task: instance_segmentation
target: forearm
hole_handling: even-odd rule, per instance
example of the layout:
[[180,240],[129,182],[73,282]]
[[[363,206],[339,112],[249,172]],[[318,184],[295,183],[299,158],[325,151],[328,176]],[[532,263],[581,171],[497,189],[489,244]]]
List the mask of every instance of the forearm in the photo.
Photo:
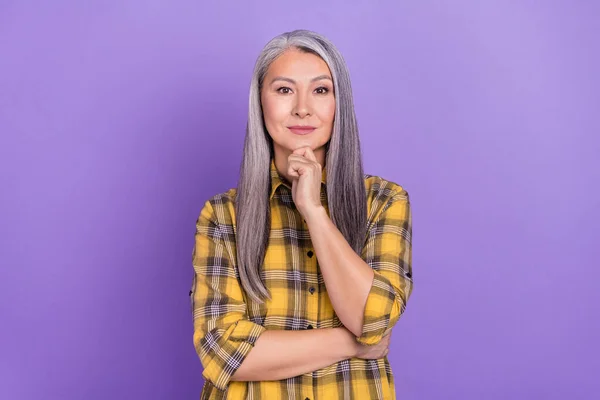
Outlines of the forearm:
[[310,234],[331,303],[337,315],[346,328],[357,336],[361,336],[363,323],[365,303],[373,282],[374,271],[354,251],[340,232],[327,215],[326,210],[321,207],[306,215],[306,219]]
[[262,333],[255,344],[231,379],[235,381],[256,381],[279,380],[288,378],[311,372],[330,365],[336,362],[353,357],[356,350],[356,343],[350,332],[342,327],[296,331],[284,330],[268,330]]

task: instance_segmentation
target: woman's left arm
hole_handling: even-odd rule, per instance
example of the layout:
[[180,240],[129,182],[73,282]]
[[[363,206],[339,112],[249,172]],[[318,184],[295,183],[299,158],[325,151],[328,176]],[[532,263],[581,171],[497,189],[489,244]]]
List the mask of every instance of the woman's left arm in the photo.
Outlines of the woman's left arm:
[[371,227],[361,256],[355,253],[344,237],[330,219],[323,207],[313,207],[305,216],[311,238],[332,305],[341,322],[356,336],[358,342],[369,345],[378,343],[384,335],[388,333],[404,311],[409,297],[412,291],[411,238],[412,230],[410,205],[407,192],[402,189],[389,198],[376,221]]

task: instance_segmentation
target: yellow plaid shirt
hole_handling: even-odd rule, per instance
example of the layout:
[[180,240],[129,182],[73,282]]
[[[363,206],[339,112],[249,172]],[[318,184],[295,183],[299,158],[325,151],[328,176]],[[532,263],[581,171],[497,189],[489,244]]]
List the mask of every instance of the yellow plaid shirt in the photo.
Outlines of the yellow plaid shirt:
[[[318,370],[284,380],[247,382],[229,380],[263,332],[268,329],[293,330],[328,328],[343,326],[332,307],[311,242],[307,225],[294,205],[290,187],[279,175],[272,159],[271,164],[271,231],[264,263],[264,280],[273,297],[264,304],[255,303],[246,294],[240,282],[236,264],[235,222],[234,201],[236,189],[215,195],[204,204],[196,223],[195,245],[192,254],[194,274],[190,296],[194,330],[193,342],[202,364],[204,381],[201,399],[236,399],[297,400],[344,399],[358,400],[395,399],[394,377],[387,357],[379,359],[347,359]],[[408,194],[401,186],[377,176],[364,175],[368,209],[367,233],[361,257],[376,273],[365,305],[363,331],[357,341],[364,344],[376,344],[395,324],[404,310],[413,287],[411,260],[411,215]],[[328,213],[326,191],[322,189],[322,203]],[[323,168],[322,186],[326,184],[326,174]]]

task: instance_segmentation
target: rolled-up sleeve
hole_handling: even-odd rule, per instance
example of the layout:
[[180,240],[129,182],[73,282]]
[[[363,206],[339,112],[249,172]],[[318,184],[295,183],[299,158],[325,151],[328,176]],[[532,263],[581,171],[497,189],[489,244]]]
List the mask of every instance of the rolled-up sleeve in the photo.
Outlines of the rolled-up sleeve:
[[356,338],[359,343],[370,345],[377,344],[392,328],[403,313],[413,288],[411,251],[412,233],[412,218],[408,193],[402,189],[390,197],[375,222],[369,229],[367,240],[361,256],[374,271],[374,278],[365,305],[362,331],[361,335]]
[[193,338],[194,346],[203,366],[203,377],[211,382],[216,387],[222,390],[226,389],[232,376],[242,363],[265,328],[261,325],[247,319],[246,306],[242,292],[242,288],[235,274],[234,263],[232,227],[220,226],[215,220],[213,206],[207,201],[197,220],[196,226],[195,243],[192,254],[194,274],[190,295],[194,329]]

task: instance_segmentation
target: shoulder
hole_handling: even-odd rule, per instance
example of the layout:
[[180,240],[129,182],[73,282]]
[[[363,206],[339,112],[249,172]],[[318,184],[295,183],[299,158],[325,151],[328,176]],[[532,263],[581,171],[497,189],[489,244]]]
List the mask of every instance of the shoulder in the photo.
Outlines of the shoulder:
[[365,174],[365,185],[368,198],[389,199],[398,199],[405,198],[407,201],[409,196],[407,190],[401,185],[395,182],[380,176]]
[[224,192],[218,193],[207,199],[204,203],[200,213],[200,217],[219,225],[223,225],[227,226],[233,225],[235,218],[235,201],[237,192],[236,188],[232,188]]
[[375,175],[365,174],[365,185],[367,197],[368,218],[372,221],[376,219],[384,211],[394,204],[398,205],[409,206],[409,195],[407,190],[400,184],[380,176]]

